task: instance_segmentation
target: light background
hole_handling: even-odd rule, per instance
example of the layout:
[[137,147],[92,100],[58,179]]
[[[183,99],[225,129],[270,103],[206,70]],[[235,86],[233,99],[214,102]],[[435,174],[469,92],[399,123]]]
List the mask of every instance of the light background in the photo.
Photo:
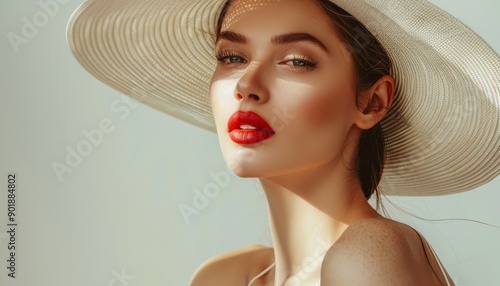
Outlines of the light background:
[[[122,102],[119,94],[96,80],[80,67],[72,56],[65,43],[65,26],[70,15],[82,1],[60,1],[59,9],[16,54],[7,37],[11,31],[20,35],[24,17],[30,19],[42,10],[37,1],[17,0],[0,1],[0,128],[1,135],[0,164],[0,285],[93,285],[187,285],[192,274],[203,261],[217,254],[253,243],[271,245],[267,224],[266,203],[262,192],[254,180],[236,178],[225,167],[215,135],[183,123],[143,105],[129,106]],[[393,198],[399,207],[431,220],[421,220],[393,210],[395,218],[410,224],[422,232],[431,243],[458,285],[500,285],[500,229],[464,220],[452,221],[430,221],[436,219],[462,218],[500,225],[500,177],[473,191],[456,195],[432,198]],[[432,0],[438,5],[458,17],[487,40],[496,51],[500,51],[499,26],[500,1],[492,0],[471,1],[463,0]],[[17,279],[8,279],[6,265],[7,253],[6,176],[9,171],[18,174],[17,223]],[[107,119],[115,127],[85,158],[59,181],[52,167],[53,162],[65,163],[68,146],[74,149],[86,139],[82,132],[99,128],[99,122]],[[208,186],[219,186],[220,192],[186,222],[179,209],[182,204],[193,206],[196,191]],[[229,185],[217,182],[211,174],[230,177]],[[126,273],[127,280],[116,279]]]

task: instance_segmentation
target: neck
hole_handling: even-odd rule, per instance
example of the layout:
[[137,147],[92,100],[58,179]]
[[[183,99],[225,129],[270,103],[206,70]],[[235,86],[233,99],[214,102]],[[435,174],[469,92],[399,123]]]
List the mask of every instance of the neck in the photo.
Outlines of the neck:
[[300,285],[305,284],[311,279],[317,280],[320,275],[321,263],[326,252],[338,239],[350,224],[361,219],[379,215],[367,202],[362,192],[358,181],[349,178],[346,171],[337,168],[343,164],[335,164],[331,162],[332,167],[328,164],[310,170],[279,177],[260,179],[267,197],[270,225],[273,241],[275,259],[276,265],[270,275],[270,279],[274,278],[274,285],[281,285],[286,282],[296,281]]

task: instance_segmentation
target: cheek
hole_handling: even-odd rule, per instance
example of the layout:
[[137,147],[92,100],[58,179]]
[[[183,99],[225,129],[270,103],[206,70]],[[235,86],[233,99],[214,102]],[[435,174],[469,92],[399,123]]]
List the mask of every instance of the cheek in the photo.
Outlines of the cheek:
[[218,111],[217,108],[217,98],[216,93],[217,95],[217,88],[215,83],[213,82],[210,83],[209,96],[210,104],[212,112],[213,115],[216,123],[217,123],[217,119],[216,121]]
[[310,91],[311,94],[303,102],[300,108],[302,117],[307,125],[311,127],[321,128],[326,125],[330,126],[333,124],[337,125],[343,122],[349,121],[350,115],[355,111],[353,107],[355,107],[355,96],[353,92],[346,88],[332,87],[326,87],[322,90]]
[[218,130],[223,127],[223,120],[222,120],[225,116],[228,117],[228,115],[224,113],[228,111],[232,101],[227,99],[231,96],[231,90],[234,90],[234,85],[231,81],[223,80],[218,80],[214,78],[211,82],[210,87],[210,102],[213,116]]
[[337,114],[340,106],[332,97],[326,96],[320,96],[304,103],[302,107],[302,115],[307,124],[307,125],[318,126],[318,127],[323,125],[332,120],[333,114]]

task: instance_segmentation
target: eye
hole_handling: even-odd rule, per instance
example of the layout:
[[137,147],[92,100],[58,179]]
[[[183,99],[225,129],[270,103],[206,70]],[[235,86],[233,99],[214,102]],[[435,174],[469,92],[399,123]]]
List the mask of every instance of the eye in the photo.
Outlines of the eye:
[[290,68],[295,69],[307,69],[307,70],[316,68],[317,62],[310,58],[305,56],[297,55],[293,55],[290,59],[286,59],[282,62],[286,65],[290,66]]
[[233,52],[229,51],[224,51],[220,53],[217,53],[216,58],[218,61],[224,64],[231,64],[246,63],[246,59],[241,56]]
[[305,68],[312,68],[316,67],[317,63],[313,60],[305,56],[297,55],[293,55],[292,59],[287,60],[286,59],[285,64],[290,65],[294,67]]

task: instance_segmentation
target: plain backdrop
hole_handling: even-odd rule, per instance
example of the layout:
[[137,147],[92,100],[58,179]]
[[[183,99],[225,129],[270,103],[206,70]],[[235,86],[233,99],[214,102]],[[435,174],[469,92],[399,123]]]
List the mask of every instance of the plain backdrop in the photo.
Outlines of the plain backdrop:
[[[78,65],[66,45],[65,29],[68,18],[82,1],[59,1],[59,10],[45,19],[37,13],[43,11],[38,1],[18,0],[1,0],[0,8],[0,285],[76,286],[141,285],[187,285],[192,274],[202,262],[217,254],[254,243],[272,245],[267,225],[266,200],[256,180],[237,178],[227,169],[221,155],[216,135],[184,123],[142,105],[127,104],[120,94],[96,80]],[[430,198],[390,198],[402,211],[385,202],[394,218],[410,224],[423,233],[435,249],[457,285],[500,285],[500,229],[468,220],[475,220],[500,226],[500,178],[472,191],[455,195]],[[436,4],[458,17],[484,38],[496,51],[500,51],[499,26],[500,1],[432,0]],[[7,175],[10,171],[17,174],[17,228],[16,279],[7,277]],[[85,133],[102,127],[108,131],[79,161],[75,160],[71,172],[58,177],[53,169],[53,164],[64,163],[69,153],[87,140]],[[21,34],[23,25],[35,16],[39,17],[40,28],[16,50],[9,41],[9,33]],[[210,187],[213,195],[201,205],[196,204],[197,192]],[[192,206],[197,212],[189,217],[182,216],[181,209]]]

